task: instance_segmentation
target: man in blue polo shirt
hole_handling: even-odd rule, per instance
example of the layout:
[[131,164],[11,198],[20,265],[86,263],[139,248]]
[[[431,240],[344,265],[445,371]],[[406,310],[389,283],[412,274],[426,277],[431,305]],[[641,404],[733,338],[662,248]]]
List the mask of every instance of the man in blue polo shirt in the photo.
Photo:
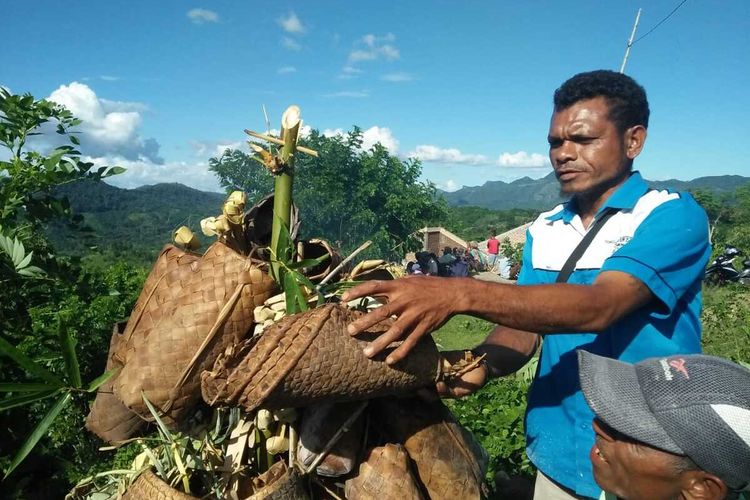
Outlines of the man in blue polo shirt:
[[538,468],[535,499],[596,498],[601,493],[592,476],[589,452],[593,445],[592,414],[581,393],[577,370],[576,349],[632,363],[651,357],[700,352],[701,278],[710,253],[705,213],[689,194],[650,190],[632,164],[646,141],[649,113],[645,91],[631,77],[610,71],[595,71],[574,76],[555,91],[553,113],[548,134],[550,159],[563,193],[571,195],[570,201],[540,215],[529,229],[518,286],[455,278],[447,287],[441,279],[401,280],[363,284],[344,295],[344,301],[371,294],[388,298],[387,304],[348,326],[352,335],[392,315],[398,316],[392,327],[364,350],[371,357],[395,340],[404,341],[385,361],[396,364],[422,336],[441,326],[453,314],[472,314],[499,324],[475,351],[486,355],[486,362],[450,386],[438,385],[441,395],[459,397],[475,391],[491,377],[516,372],[533,354],[540,338],[544,337],[537,373],[528,398],[526,428],[528,457]]

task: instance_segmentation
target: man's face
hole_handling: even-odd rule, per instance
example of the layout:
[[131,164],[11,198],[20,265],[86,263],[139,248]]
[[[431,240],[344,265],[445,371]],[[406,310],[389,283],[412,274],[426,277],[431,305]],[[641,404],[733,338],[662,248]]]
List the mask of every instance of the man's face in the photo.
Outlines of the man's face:
[[[599,197],[625,180],[630,170],[631,161],[640,151],[642,143],[635,150],[630,142],[633,129],[621,133],[608,117],[609,107],[604,97],[598,97],[577,102],[568,108],[555,112],[552,117],[548,137],[550,159],[563,193]],[[639,127],[643,135],[645,140],[645,129]]]
[[632,440],[595,419],[593,424],[596,440],[590,452],[590,457],[593,467],[594,478],[599,486],[604,490],[617,495],[620,498],[630,500],[656,500],[677,498],[681,490],[681,485],[675,469],[672,455]]

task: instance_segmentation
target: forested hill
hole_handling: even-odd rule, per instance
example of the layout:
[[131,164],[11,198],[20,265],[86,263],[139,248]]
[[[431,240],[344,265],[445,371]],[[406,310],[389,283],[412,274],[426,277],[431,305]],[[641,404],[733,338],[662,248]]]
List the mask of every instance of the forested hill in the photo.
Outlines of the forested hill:
[[183,224],[197,232],[201,231],[199,225],[201,218],[220,214],[226,196],[220,193],[198,191],[178,183],[166,183],[130,189],[117,188],[102,182],[79,182],[59,187],[58,193],[68,197],[73,212],[84,216],[84,224],[94,230],[88,233],[69,230],[61,225],[53,225],[51,235],[55,246],[66,253],[82,254],[92,247],[110,251],[119,256],[128,256],[137,261],[151,261],[162,246],[170,242],[172,231]]
[[[526,177],[508,183],[501,181],[489,181],[481,186],[465,187],[453,192],[445,192],[441,193],[451,206],[475,206],[498,210],[503,210],[519,208],[543,210],[551,207],[565,199],[559,194],[559,186],[553,172],[545,177],[537,180]],[[658,189],[667,188],[681,191],[704,190],[719,194],[731,192],[740,186],[750,182],[750,177],[735,175],[701,177],[690,181],[671,180],[661,181],[647,181],[651,187]]]
[[[206,217],[220,214],[225,194],[199,191],[180,184],[160,184],[132,189],[121,189],[102,182],[80,182],[59,187],[58,193],[68,197],[74,213],[83,215],[85,224],[91,228],[90,232],[73,231],[60,224],[50,226],[51,238],[56,248],[64,253],[83,255],[93,250],[142,263],[152,262],[161,247],[171,241],[172,231],[185,224],[200,236],[199,221]],[[533,219],[535,211],[547,209],[560,201],[558,186],[553,174],[538,180],[523,178],[510,183],[489,182],[480,187],[467,187],[452,193],[441,193],[452,207],[445,218],[428,224],[443,225],[466,239],[482,239],[490,227],[499,232]],[[669,187],[680,190],[704,190],[719,194],[727,193],[748,182],[750,178],[739,176],[715,176],[698,178],[692,181],[668,181],[648,182],[655,188]]]

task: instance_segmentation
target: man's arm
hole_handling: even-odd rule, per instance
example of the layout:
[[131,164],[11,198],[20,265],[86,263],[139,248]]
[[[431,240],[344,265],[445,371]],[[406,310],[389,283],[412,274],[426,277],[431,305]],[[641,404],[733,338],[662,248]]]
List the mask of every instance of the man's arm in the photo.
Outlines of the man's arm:
[[612,271],[601,273],[592,285],[553,284],[549,285],[518,286],[486,282],[467,278],[425,278],[367,282],[349,291],[344,295],[343,300],[350,300],[367,295],[386,297],[386,304],[349,325],[349,334],[355,334],[391,316],[398,317],[393,326],[364,349],[367,356],[374,356],[392,342],[403,338],[403,343],[385,360],[390,364],[402,359],[422,336],[438,328],[454,314],[471,314],[516,330],[548,334],[573,331],[599,332],[604,330],[620,318],[649,302],[653,297],[648,287],[627,273]]

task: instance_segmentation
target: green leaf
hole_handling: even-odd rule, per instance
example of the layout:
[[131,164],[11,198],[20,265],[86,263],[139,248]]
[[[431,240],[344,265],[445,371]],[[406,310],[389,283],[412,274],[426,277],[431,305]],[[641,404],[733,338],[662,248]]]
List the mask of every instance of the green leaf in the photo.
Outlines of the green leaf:
[[76,145],[80,145],[80,141],[79,140],[76,136],[71,135],[69,136],[71,143],[72,143]]
[[36,393],[7,398],[0,399],[0,411],[4,411],[16,407],[28,404],[53,396],[59,393],[60,389],[53,390],[40,391]]
[[60,388],[65,384],[50,372],[33,361],[16,348],[0,336],[0,354],[4,355],[14,360],[18,365],[29,373],[49,382]]
[[60,318],[58,318],[58,337],[61,350],[64,359],[69,382],[76,388],[80,388],[82,385],[80,370],[75,349],[75,343],[65,322]]
[[159,416],[157,411],[152,404],[147,398],[144,392],[142,390],[142,398],[153,417],[159,429],[163,435],[166,440],[170,443],[174,442],[172,435],[168,429]]
[[33,253],[32,251],[25,256],[25,258],[15,267],[19,270],[28,266],[31,260]]
[[107,170],[102,177],[109,177],[114,175],[118,175],[124,173],[126,170],[126,168],[118,166],[114,166]]
[[38,442],[45,434],[57,416],[71,400],[72,396],[70,392],[67,392],[59,398],[55,404],[38,424],[16,454],[5,473],[4,479],[6,479],[13,471],[27,456]]
[[25,249],[22,243],[16,238],[13,243],[13,248],[12,259],[14,266],[18,267],[18,265],[23,259],[25,253]]
[[120,368],[118,368],[107,371],[92,381],[89,385],[86,390],[88,392],[92,392],[99,388],[103,384],[105,383],[119,372]]
[[58,388],[57,386],[53,386],[48,384],[38,383],[0,383],[0,392],[32,392],[54,390]]
[[317,258],[311,259],[304,259],[300,261],[291,263],[286,266],[292,269],[309,268],[318,266],[319,265],[330,258],[330,255],[325,254]]
[[44,270],[40,269],[39,267],[33,266],[29,266],[18,270],[18,274],[28,277],[38,277],[45,274]]
[[283,286],[285,297],[285,306],[287,314],[293,314],[297,312],[295,306],[295,288],[298,288],[298,286],[292,275],[287,271],[282,270],[281,273],[283,277]]

